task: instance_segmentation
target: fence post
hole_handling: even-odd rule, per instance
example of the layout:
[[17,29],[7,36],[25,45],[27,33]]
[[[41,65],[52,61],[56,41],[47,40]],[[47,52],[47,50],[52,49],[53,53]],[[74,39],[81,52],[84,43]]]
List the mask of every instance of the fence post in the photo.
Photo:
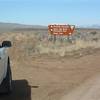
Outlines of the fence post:
[[54,35],[54,44],[56,41],[56,35]]

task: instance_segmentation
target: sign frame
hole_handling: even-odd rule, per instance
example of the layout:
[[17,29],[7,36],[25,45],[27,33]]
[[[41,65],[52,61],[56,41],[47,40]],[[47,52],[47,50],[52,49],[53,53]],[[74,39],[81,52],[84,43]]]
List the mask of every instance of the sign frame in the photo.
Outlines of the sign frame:
[[75,25],[59,25],[56,24],[52,25],[48,25],[48,32],[52,35],[68,35],[66,36],[72,35],[75,29]]

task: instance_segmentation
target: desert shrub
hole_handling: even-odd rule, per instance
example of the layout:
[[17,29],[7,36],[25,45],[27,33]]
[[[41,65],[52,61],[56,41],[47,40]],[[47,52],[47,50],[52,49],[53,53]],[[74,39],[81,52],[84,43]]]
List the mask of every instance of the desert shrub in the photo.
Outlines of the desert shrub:
[[[18,33],[13,33],[1,35],[0,40],[3,40],[8,39],[12,41],[13,42],[13,46],[11,52],[12,56],[17,58],[19,59],[23,58],[21,59],[34,55],[34,54],[39,55],[44,54],[51,55],[55,55],[64,56],[68,54],[74,53],[74,51],[75,51],[88,48],[89,47],[96,48],[100,48],[100,41],[97,37],[96,35],[95,37],[87,33],[80,33],[82,32],[74,34],[70,37],[69,38],[65,36],[61,37],[58,37],[55,43],[53,42],[51,36],[50,39],[48,37],[46,33],[46,35],[44,34],[38,34],[30,33],[32,34],[26,33],[28,34]],[[91,38],[93,39],[90,39]],[[13,55],[14,54],[16,55]]]
[[97,42],[99,39],[97,38],[93,38],[92,40]]
[[90,34],[95,35],[98,33],[96,31],[92,31],[91,33],[90,31]]

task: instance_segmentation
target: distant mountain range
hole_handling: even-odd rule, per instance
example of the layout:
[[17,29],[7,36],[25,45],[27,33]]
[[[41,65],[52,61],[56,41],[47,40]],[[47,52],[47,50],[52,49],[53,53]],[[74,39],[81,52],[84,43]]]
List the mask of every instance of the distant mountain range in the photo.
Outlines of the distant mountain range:
[[31,30],[34,29],[32,30],[37,29],[47,29],[47,27],[46,26],[36,25],[27,25],[14,23],[6,23],[0,22],[0,32],[5,32],[17,30],[22,30],[20,29],[25,30],[23,29],[28,30],[26,29]]
[[[47,26],[35,25],[27,25],[14,23],[6,23],[0,22],[0,32],[6,32],[20,30],[26,30],[24,31],[29,30],[27,31],[37,29],[41,30],[42,29],[47,29]],[[96,30],[96,28],[99,29],[100,29],[100,25],[94,24],[96,25],[88,25],[80,26],[76,26],[76,28],[95,28]]]
[[78,28],[91,28],[100,29],[100,25],[96,24],[92,24],[94,25],[86,25],[78,26]]

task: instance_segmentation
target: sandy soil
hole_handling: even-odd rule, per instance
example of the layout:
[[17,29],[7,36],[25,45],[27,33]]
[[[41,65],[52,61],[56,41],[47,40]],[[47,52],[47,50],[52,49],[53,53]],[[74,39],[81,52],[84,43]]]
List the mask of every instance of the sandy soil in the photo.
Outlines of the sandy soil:
[[83,84],[79,86],[79,87],[75,89],[71,92],[68,94],[64,96],[63,97],[61,100],[99,100],[100,98],[100,74],[97,75],[92,78],[91,78]]
[[100,96],[100,84],[99,86],[100,81],[99,77],[100,69],[100,53],[98,50],[98,52],[88,55],[82,57],[70,58],[66,57],[62,58],[55,58],[44,56],[34,57],[23,59],[22,61],[18,61],[19,63],[15,64],[12,62],[14,62],[12,58],[11,60],[12,65],[13,83],[13,93],[10,95],[2,95],[0,96],[0,100],[99,100]]

